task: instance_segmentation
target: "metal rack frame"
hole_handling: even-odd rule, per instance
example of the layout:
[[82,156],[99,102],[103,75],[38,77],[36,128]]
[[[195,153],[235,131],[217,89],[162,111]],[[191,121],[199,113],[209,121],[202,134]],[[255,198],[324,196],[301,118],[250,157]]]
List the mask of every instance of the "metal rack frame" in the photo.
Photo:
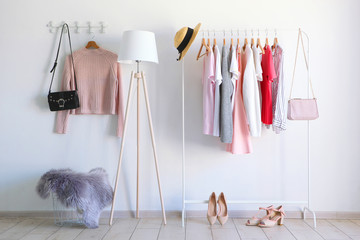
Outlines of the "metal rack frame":
[[[307,148],[308,152],[307,156],[308,168],[307,174],[308,180],[307,186],[308,192],[307,197],[308,197],[306,201],[292,201],[270,200],[228,200],[227,203],[230,204],[269,204],[267,203],[276,204],[291,204],[306,205],[303,209],[303,219],[306,220],[306,212],[312,213],[313,217],[313,224],[316,229],[316,215],[314,211],[310,207],[310,189],[311,175],[310,177],[311,169],[310,146],[310,123],[311,122],[307,121]],[[185,59],[183,59],[182,64],[182,226],[184,227],[185,223],[186,211],[186,204],[207,204],[209,200],[196,200],[186,199],[186,169],[185,162],[186,164],[185,155],[185,108],[184,103],[185,99],[184,66]],[[217,32],[221,32],[225,35],[230,32],[233,37],[233,33],[240,34],[240,29],[233,30],[212,30],[202,30],[203,36],[206,32],[210,37],[210,32],[215,34]],[[267,37],[269,31],[267,28],[263,29],[258,28],[246,28],[241,30],[241,32],[245,32],[245,36],[247,36],[247,31],[250,29],[253,35],[253,29],[258,30],[258,35],[260,35],[260,31],[265,31]],[[306,36],[308,44],[308,50],[307,48],[309,65],[308,80],[310,76],[310,72],[309,37],[306,32],[302,31],[302,33]],[[283,29],[279,31],[297,31],[300,29]],[[309,83],[307,91],[309,98]],[[278,29],[274,29],[276,36]]]

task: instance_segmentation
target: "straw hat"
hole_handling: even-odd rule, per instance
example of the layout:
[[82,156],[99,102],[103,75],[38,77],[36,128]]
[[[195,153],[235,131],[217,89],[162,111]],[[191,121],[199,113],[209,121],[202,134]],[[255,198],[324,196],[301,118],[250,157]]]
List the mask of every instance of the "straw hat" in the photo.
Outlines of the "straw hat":
[[196,36],[200,29],[201,23],[198,23],[194,29],[193,29],[189,27],[184,27],[179,30],[176,34],[174,40],[174,45],[177,49],[179,53],[180,54],[178,59],[177,60],[179,61],[184,57],[186,53],[189,49],[194,40],[195,40]]

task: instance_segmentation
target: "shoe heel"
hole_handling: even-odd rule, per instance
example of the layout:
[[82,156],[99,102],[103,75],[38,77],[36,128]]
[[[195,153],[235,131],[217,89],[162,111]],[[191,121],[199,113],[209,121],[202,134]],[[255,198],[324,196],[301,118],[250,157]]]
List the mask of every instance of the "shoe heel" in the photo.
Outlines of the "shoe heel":
[[279,226],[283,225],[284,217],[281,217],[278,221],[278,225],[281,225]]

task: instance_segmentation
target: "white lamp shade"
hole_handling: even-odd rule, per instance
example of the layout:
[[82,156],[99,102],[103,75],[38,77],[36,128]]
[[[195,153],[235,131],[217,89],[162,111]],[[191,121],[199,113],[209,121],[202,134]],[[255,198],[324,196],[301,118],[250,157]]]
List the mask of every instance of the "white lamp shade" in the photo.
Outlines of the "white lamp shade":
[[146,31],[132,30],[123,32],[123,34],[118,59],[119,62],[129,63],[136,61],[144,61],[158,63],[158,57],[156,44],[155,35],[153,32]]

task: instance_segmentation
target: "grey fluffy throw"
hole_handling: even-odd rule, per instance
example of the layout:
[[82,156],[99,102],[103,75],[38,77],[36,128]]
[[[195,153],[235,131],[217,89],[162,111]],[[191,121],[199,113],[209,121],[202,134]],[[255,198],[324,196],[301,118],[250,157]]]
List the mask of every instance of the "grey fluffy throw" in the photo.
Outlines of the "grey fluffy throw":
[[87,173],[77,173],[69,169],[51,170],[44,174],[39,181],[36,189],[41,198],[48,198],[51,192],[55,194],[63,205],[75,208],[83,212],[83,218],[85,225],[89,228],[98,228],[100,214],[103,209],[111,203],[113,196],[113,191],[109,183],[107,174],[105,170],[101,168],[96,168]]

